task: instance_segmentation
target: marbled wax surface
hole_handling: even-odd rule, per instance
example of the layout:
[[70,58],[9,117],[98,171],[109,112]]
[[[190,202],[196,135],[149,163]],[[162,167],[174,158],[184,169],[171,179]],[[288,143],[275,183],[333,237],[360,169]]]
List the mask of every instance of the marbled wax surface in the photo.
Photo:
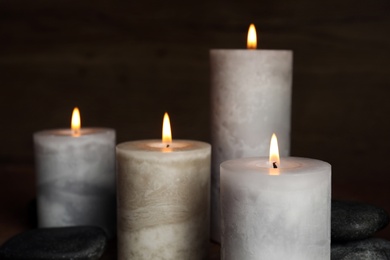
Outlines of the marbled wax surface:
[[62,227],[78,225],[96,225],[101,227],[106,231],[109,236],[113,236],[116,228],[116,195],[114,190],[92,185],[87,182],[82,183],[66,180],[59,180],[59,181],[37,186],[39,191],[37,200],[38,204],[38,225],[41,227]]
[[37,178],[38,214],[38,222],[40,227],[56,227],[78,225],[97,225],[103,227],[110,237],[115,233],[116,186],[115,181],[115,131],[108,129],[98,129],[95,133],[78,137],[55,135],[56,131],[46,132],[38,132],[34,136]]
[[[245,259],[250,260],[264,259],[273,260],[287,259],[296,260],[330,260],[330,255],[331,169],[329,164],[315,160],[309,160],[316,162],[310,167],[300,167],[302,173],[296,172],[291,174],[287,172],[283,173],[284,168],[281,169],[281,174],[277,176],[264,174],[259,172],[233,172],[223,166],[230,162],[226,162],[221,167],[222,250],[221,248],[222,259],[227,260]],[[294,168],[290,171],[300,171]],[[304,160],[299,162],[304,165]]]
[[206,259],[209,245],[209,203],[210,181],[210,147],[204,152],[192,154],[187,152],[182,153],[177,156],[169,154],[139,158],[122,152],[118,152],[118,252],[119,259],[168,259],[172,260],[193,259]]

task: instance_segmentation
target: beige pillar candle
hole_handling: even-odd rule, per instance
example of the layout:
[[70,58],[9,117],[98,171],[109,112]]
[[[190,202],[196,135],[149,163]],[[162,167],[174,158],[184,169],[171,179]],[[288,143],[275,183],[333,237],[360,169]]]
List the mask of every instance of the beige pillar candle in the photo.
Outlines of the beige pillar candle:
[[[211,193],[212,217],[211,223],[213,240],[220,242],[220,199],[219,195],[220,189],[220,164],[224,161],[243,157],[266,156],[268,152],[268,140],[272,133],[276,133],[283,144],[280,148],[282,156],[288,156],[290,149],[290,121],[292,85],[292,52],[288,50],[261,50],[250,49],[246,50],[210,50],[211,81],[211,132],[213,152],[212,165],[212,189]],[[248,49],[257,47],[248,44]]]
[[130,259],[135,260],[149,260],[156,259],[185,260],[207,259],[209,243],[209,215],[210,163],[211,145],[202,142],[186,140],[165,141],[155,140],[145,140],[121,143],[117,147],[117,155],[118,241],[118,256],[120,260]]

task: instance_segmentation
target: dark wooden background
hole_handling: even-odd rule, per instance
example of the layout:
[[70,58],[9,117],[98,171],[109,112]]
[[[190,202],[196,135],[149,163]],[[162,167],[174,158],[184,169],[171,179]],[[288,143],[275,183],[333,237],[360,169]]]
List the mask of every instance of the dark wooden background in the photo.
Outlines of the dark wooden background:
[[[80,106],[84,126],[105,126],[117,129],[118,142],[148,138],[159,138],[163,113],[170,112],[174,137],[209,141],[209,48],[245,49],[247,28],[250,23],[256,23],[259,36],[259,47],[266,49],[292,49],[294,53],[293,107],[292,116],[292,155],[315,158],[327,161],[333,165],[333,197],[371,202],[390,210],[390,168],[388,164],[390,141],[390,2],[386,0],[354,1],[324,0],[191,1],[183,1],[43,0],[0,0],[0,165],[21,165],[29,169],[33,166],[32,134],[37,130],[69,126],[72,107]],[[18,182],[14,182],[11,191],[19,189]],[[12,185],[3,181],[2,187]],[[30,180],[21,178],[19,182]]]

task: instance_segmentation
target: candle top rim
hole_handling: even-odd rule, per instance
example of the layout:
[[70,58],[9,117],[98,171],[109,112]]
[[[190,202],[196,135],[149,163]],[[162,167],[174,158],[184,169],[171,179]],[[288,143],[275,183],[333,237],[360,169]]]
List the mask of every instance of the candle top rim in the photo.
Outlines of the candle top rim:
[[213,52],[219,52],[234,51],[247,53],[260,52],[265,52],[286,53],[291,53],[294,51],[290,49],[252,49],[240,48],[236,49],[224,48],[216,48],[214,49],[210,49],[210,53]]
[[243,158],[230,160],[223,162],[220,167],[225,170],[231,172],[236,172],[240,174],[254,174],[265,175],[275,177],[286,175],[297,175],[319,173],[327,172],[331,169],[331,165],[327,162],[315,159],[299,157],[281,157],[281,167],[277,169],[280,171],[280,175],[270,175],[269,172],[272,167],[269,163],[269,157],[249,157]]
[[[211,144],[204,142],[195,140],[181,139],[175,139],[170,143],[164,143],[159,139],[147,139],[143,140],[128,141],[118,144],[116,147],[117,150],[129,152],[145,152],[149,153],[158,152],[167,152],[167,154],[173,153],[184,152],[188,152],[196,150],[207,150],[211,149]],[[169,147],[165,146],[169,144]]]
[[[34,136],[45,136],[50,137],[48,136],[55,137],[73,137],[73,130],[69,128],[59,128],[55,129],[52,129],[42,130],[34,133]],[[111,128],[97,127],[84,127],[80,129],[80,136],[77,137],[94,135],[99,134],[106,134],[110,133],[115,132],[115,130]]]

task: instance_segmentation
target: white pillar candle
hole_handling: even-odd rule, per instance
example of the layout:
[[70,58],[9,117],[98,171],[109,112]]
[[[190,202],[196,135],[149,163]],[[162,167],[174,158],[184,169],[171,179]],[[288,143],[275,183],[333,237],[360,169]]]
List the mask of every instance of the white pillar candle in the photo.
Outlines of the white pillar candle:
[[54,227],[84,225],[96,225],[102,227],[111,238],[115,232],[116,193],[115,182],[115,130],[105,128],[83,128],[78,130],[62,129],[41,131],[34,134],[35,156],[37,180],[37,200],[38,222],[39,227]]
[[290,125],[292,73],[292,52],[288,50],[210,50],[211,76],[211,134],[213,151],[212,156],[212,189],[211,193],[212,217],[211,226],[213,240],[220,241],[219,172],[220,165],[223,161],[237,158],[256,156],[266,156],[268,151],[268,140],[270,135],[275,132],[283,145],[280,149],[283,156],[289,155],[290,145]]
[[121,143],[117,146],[118,226],[118,258],[122,260],[128,259],[141,260],[161,259],[180,260],[198,260],[207,258],[209,243],[209,218],[210,168],[210,158],[211,148],[209,144],[197,141],[181,140],[175,140],[171,142],[163,142],[159,140],[144,140]]
[[310,159],[289,157],[281,159],[281,163],[279,169],[271,169],[267,158],[244,158],[227,161],[221,164],[221,203],[222,225],[222,260],[255,260],[259,259],[276,260],[286,259],[293,260],[330,260],[330,220],[331,188],[331,166],[326,162]]

